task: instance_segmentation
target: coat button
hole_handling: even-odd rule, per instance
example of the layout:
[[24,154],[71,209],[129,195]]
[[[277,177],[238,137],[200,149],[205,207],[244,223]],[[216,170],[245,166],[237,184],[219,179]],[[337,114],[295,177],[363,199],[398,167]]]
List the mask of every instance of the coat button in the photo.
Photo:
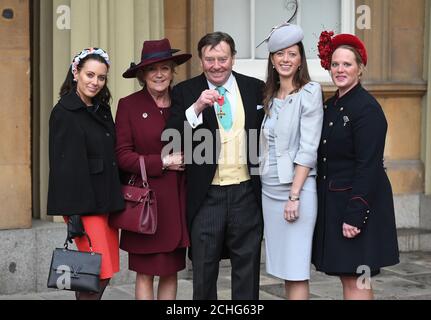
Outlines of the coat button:
[[112,164],[114,168],[116,166],[116,162],[114,162]]
[[327,158],[323,158],[323,162],[327,162]]
[[111,136],[110,133],[106,133],[106,136],[109,137]]
[[324,105],[324,109],[326,110],[328,108],[327,105]]
[[341,106],[340,111],[343,111],[345,109],[342,107]]
[[326,180],[328,178],[325,176],[323,176],[323,180]]
[[369,212],[371,211],[367,210],[367,214],[371,213]]
[[323,141],[324,146],[326,143],[327,145],[327,140],[326,139],[324,140]]
[[331,122],[329,123],[329,127],[331,127],[335,124],[332,122]]

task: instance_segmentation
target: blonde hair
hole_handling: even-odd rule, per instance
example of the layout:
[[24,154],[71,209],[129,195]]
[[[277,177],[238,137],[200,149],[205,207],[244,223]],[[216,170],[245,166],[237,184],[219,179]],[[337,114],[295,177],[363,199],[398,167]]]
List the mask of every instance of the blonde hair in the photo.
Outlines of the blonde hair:
[[[148,66],[141,68],[137,71],[136,75],[136,79],[137,79],[141,87],[145,87],[146,85],[144,78],[145,68],[148,67]],[[174,61],[170,60],[172,61],[165,61],[170,63],[170,65],[172,72],[173,75],[176,74],[176,69],[177,65]],[[171,85],[172,85],[173,80],[172,78]],[[152,64],[148,65],[151,66],[151,65]]]

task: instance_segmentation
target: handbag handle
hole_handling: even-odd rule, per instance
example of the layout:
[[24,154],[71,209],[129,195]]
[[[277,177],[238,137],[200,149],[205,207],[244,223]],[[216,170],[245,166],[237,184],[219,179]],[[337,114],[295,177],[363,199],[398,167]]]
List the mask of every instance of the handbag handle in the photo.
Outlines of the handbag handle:
[[143,185],[145,188],[149,187],[148,181],[147,178],[145,163],[145,159],[144,156],[139,156],[140,167],[142,180],[143,180]]
[[[139,158],[139,162],[140,166],[141,176],[143,183],[144,188],[148,188],[149,186],[147,178],[145,163],[145,159],[144,156],[140,155]],[[129,180],[128,185],[133,185],[134,187],[137,176],[137,174],[132,174]]]
[[[83,234],[87,239],[89,243],[90,252],[93,253],[93,249],[90,237],[89,236],[85,231]],[[66,238],[66,240],[64,244],[64,248],[67,250],[69,250],[68,245],[68,238]]]

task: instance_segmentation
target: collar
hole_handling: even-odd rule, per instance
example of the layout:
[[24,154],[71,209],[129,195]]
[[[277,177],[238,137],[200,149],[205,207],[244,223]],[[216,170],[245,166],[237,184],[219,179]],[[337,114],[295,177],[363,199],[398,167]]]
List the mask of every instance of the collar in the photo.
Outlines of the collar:
[[339,103],[344,103],[349,100],[358,92],[362,90],[362,86],[360,82],[351,89],[344,95],[340,98],[339,97],[339,91],[338,89],[334,97],[335,99],[334,101],[334,105],[336,105]]
[[[84,109],[87,110],[88,108],[87,106],[81,99],[77,94],[75,90],[72,90],[67,94],[61,97],[59,102],[62,106],[71,111],[75,111],[80,109]],[[95,100],[95,105],[99,104]],[[100,104],[100,106],[107,107],[101,104]]]
[[[228,80],[221,86],[225,88],[227,92],[232,93],[234,92],[234,85],[236,80],[234,75],[231,73],[228,79]],[[215,90],[218,86],[217,86],[213,84],[209,81],[207,80],[208,85],[209,89]]]

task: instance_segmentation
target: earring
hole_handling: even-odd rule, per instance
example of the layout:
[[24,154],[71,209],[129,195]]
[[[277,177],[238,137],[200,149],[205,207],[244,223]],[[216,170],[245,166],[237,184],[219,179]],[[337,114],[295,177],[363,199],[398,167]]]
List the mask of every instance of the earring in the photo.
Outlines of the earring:
[[298,68],[299,71],[302,69],[300,65]]
[[276,66],[272,65],[272,68],[275,69],[275,67]]
[[74,77],[73,82],[77,82],[77,81]]

